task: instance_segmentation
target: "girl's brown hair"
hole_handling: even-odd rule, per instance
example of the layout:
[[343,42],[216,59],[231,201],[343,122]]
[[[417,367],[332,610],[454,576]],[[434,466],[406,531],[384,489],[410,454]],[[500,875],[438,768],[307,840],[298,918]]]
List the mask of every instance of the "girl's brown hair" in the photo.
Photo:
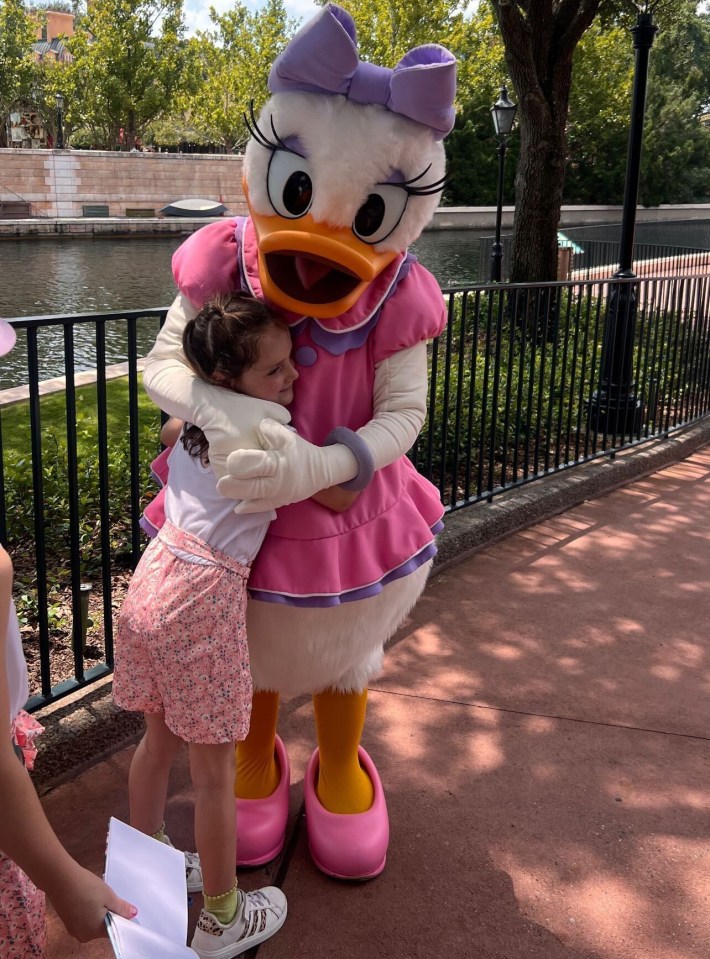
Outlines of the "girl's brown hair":
[[[227,297],[215,298],[207,303],[194,318],[187,323],[183,333],[183,349],[188,362],[198,377],[216,385],[232,388],[235,380],[258,361],[260,337],[272,326],[287,328],[261,301],[243,293],[238,293]],[[206,464],[208,444],[203,432],[197,426],[186,424],[181,440],[186,450],[193,456],[200,456]]]

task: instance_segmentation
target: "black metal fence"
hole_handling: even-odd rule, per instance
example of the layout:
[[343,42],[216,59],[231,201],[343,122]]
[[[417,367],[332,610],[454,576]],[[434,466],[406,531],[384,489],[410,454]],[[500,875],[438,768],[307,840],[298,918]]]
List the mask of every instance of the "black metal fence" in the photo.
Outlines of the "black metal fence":
[[[710,408],[710,276],[545,284],[533,286],[480,286],[448,292],[449,322],[443,336],[432,345],[429,418],[412,454],[416,467],[436,484],[448,509],[453,511],[554,473],[677,430],[706,414]],[[612,408],[625,387],[620,383],[602,384],[606,310],[613,287],[633,287],[637,309],[636,322],[629,330],[630,342],[615,347],[629,353],[633,392],[642,405],[637,429],[630,434],[620,417],[606,416],[602,434],[589,427],[590,400],[603,384],[609,389]]]
[[[710,275],[692,275],[632,280],[637,321],[629,327],[628,342],[612,346],[627,353],[640,413],[631,433],[623,422],[606,417],[602,434],[589,427],[590,399],[602,386],[605,321],[611,289],[630,281],[600,280],[520,286],[482,285],[445,291],[449,318],[447,329],[431,346],[428,422],[410,455],[418,469],[437,485],[447,510],[457,510],[550,475],[681,429],[710,411]],[[0,536],[8,545],[16,565],[16,599],[33,681],[33,708],[92,681],[111,670],[114,612],[144,544],[138,522],[143,507],[153,493],[148,464],[158,450],[159,414],[141,392],[136,330],[148,315],[157,328],[164,310],[21,319],[16,321],[20,343],[27,341],[28,399],[0,408]],[[67,383],[60,391],[43,396],[38,373],[42,337],[62,329]],[[74,338],[76,329],[95,329],[95,376],[84,386],[75,372]],[[126,366],[105,373],[106,327],[125,327]],[[623,389],[620,384],[605,384],[606,392]]]

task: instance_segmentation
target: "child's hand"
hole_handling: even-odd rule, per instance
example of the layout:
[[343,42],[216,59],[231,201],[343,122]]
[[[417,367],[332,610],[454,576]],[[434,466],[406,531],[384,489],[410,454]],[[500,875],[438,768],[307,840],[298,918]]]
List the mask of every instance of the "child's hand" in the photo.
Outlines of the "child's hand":
[[341,513],[347,511],[354,502],[359,498],[361,491],[352,491],[346,490],[339,486],[334,486],[315,494],[311,497],[314,501],[327,508],[335,512]]
[[50,895],[52,904],[68,932],[81,943],[106,936],[105,916],[108,910],[127,919],[132,919],[138,914],[136,908],[118,897],[104,881],[86,869],[78,867],[70,882],[66,883],[61,891]]
[[184,421],[178,418],[172,417],[163,426],[161,430],[161,442],[163,446],[172,448],[176,444],[184,425]]

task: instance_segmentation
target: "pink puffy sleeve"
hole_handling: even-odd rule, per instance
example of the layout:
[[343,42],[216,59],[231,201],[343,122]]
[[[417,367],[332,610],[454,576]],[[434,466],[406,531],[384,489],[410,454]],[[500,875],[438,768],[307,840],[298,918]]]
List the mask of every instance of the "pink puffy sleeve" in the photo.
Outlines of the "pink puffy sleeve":
[[375,363],[379,363],[395,354],[416,344],[437,337],[446,326],[447,316],[446,304],[436,279],[416,261],[411,267],[408,275],[399,284],[393,295],[386,302],[375,331]]
[[235,234],[236,220],[231,218],[213,222],[192,234],[175,252],[172,259],[173,276],[180,292],[184,294],[196,308],[200,308],[211,298],[217,295],[227,295],[239,289],[238,272],[238,247]]

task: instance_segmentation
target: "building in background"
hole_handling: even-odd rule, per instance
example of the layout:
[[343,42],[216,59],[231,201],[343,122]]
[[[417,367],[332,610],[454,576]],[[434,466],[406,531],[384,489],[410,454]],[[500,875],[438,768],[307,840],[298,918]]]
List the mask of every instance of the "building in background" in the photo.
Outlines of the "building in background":
[[[46,117],[39,106],[30,99],[18,100],[4,119],[4,141],[8,147],[19,149],[45,149],[54,147],[54,116]],[[39,63],[51,61],[67,63],[73,58],[63,43],[64,39],[74,35],[74,15],[68,12],[48,9],[36,9],[36,39],[33,44],[32,51],[35,58]]]
[[37,39],[33,46],[34,54],[39,61],[50,59],[66,63],[72,59],[71,55],[64,45],[63,38],[74,36],[74,17],[73,13],[51,10],[40,10],[41,20],[37,26]]

